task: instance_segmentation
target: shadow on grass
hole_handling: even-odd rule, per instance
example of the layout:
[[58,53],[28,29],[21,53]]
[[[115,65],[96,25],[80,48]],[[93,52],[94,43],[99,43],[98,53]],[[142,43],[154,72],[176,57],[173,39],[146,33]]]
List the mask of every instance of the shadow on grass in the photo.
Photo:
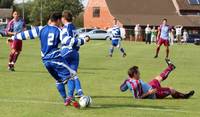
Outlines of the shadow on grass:
[[131,103],[129,104],[103,104],[91,106],[91,107],[87,109],[103,109],[108,108],[106,109],[112,108],[110,109],[115,108],[133,108],[134,109],[135,108],[145,110],[146,109],[150,110],[150,109],[154,110],[159,109],[160,110],[161,109],[165,110],[163,109],[180,109],[177,107],[172,106],[174,107],[161,106],[149,105],[139,105]]
[[17,72],[15,73],[49,73],[46,71],[35,71],[25,70],[21,71],[23,70],[19,70],[15,69],[17,70],[13,73]]
[[77,73],[89,74],[97,74],[95,72],[91,72],[81,71]]
[[106,70],[110,70],[107,68],[91,68],[81,67],[78,69],[83,70],[92,70],[99,71]]
[[126,98],[130,98],[130,99],[134,97],[131,96],[90,96],[95,99],[96,98],[106,98],[104,99],[109,98],[109,99],[112,98],[114,99],[115,98],[123,98],[121,99]]
[[[128,99],[126,98],[131,99],[134,97],[130,96],[90,96],[95,99],[96,98],[106,98],[104,99],[109,98],[109,99],[112,98],[114,99],[115,98],[118,99],[119,98],[126,99],[124,98]],[[144,100],[190,100],[191,98],[187,99],[177,99],[170,97],[166,97],[168,98],[160,99],[141,99]],[[192,98],[193,99],[197,99],[193,97]]]

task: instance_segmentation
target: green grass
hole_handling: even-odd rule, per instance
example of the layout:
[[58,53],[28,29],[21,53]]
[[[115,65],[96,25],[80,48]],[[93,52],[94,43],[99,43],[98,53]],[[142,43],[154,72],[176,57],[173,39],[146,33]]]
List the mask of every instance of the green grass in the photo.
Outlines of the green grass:
[[78,117],[132,117],[136,116],[141,117],[158,117],[156,116],[165,117],[199,117],[200,99],[199,88],[200,90],[200,47],[191,44],[185,45],[175,45],[171,47],[171,57],[177,67],[177,68],[162,85],[165,86],[172,86],[181,91],[185,92],[193,89],[197,92],[191,99],[185,100],[176,100],[169,98],[162,100],[138,100],[132,99],[132,94],[128,91],[124,93],[119,91],[119,85],[127,76],[127,69],[133,65],[137,65],[140,67],[142,79],[147,82],[160,73],[166,66],[164,59],[165,54],[163,46],[161,49],[160,55],[158,59],[153,59],[155,49],[155,45],[146,45],[143,43],[123,42],[123,45],[127,52],[127,58],[122,58],[118,49],[114,53],[113,58],[108,58],[108,49],[111,43],[107,41],[92,41],[87,45],[82,47],[80,51],[80,64],[79,75],[85,94],[92,96],[93,102],[92,107],[84,109],[78,110],[72,107],[67,107],[63,106],[62,100],[57,91],[55,86],[55,82],[44,68],[40,59],[40,49],[38,40],[32,41],[25,41],[24,43],[23,50],[16,65],[16,72],[10,72],[7,70],[7,66],[9,50],[5,40],[0,39],[0,117]]

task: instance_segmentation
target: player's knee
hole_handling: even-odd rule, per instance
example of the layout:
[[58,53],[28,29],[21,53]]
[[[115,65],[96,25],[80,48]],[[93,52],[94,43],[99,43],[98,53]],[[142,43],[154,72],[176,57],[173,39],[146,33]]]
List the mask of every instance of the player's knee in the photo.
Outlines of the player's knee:
[[175,90],[173,87],[169,87],[169,88],[171,92],[171,94],[175,94],[176,91]]
[[63,83],[63,80],[59,79],[55,81],[57,82],[55,83]]
[[160,76],[156,76],[154,79],[158,80],[160,82],[164,79]]
[[13,52],[16,54],[20,54],[20,52],[18,51]]
[[11,49],[11,53],[15,53],[17,51],[15,49]]

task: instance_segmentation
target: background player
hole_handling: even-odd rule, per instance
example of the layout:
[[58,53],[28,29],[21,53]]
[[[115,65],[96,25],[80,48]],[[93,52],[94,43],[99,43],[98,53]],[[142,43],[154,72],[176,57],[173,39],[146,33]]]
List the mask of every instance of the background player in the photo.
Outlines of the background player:
[[[16,34],[25,30],[25,24],[24,20],[20,18],[20,15],[18,11],[13,11],[12,15],[13,17],[13,19],[9,22],[7,26],[6,33],[7,35],[12,36]],[[9,57],[8,70],[12,71],[16,71],[14,69],[15,64],[20,53],[22,49],[22,41],[20,40],[10,40],[9,42],[11,50],[10,53]]]
[[169,33],[171,33],[171,28],[172,30],[171,25],[170,27],[167,23],[167,19],[163,19],[163,21],[159,28],[157,38],[157,43],[156,56],[155,54],[154,58],[157,58],[160,50],[160,48],[162,45],[163,43],[166,48],[166,58],[170,57],[169,56]]
[[120,87],[121,91],[125,91],[129,88],[135,98],[138,99],[142,99],[146,98],[151,99],[162,99],[170,95],[174,98],[188,99],[189,98],[194,94],[194,91],[190,91],[189,93],[185,94],[177,91],[171,87],[163,87],[161,86],[161,82],[165,80],[171,72],[172,71],[176,68],[175,67],[169,60],[166,60],[168,67],[158,76],[157,76],[151,81],[148,84],[143,82],[140,78],[140,72],[138,67],[136,66],[131,67],[128,71],[129,78],[126,80],[125,81]]
[[[65,60],[61,57],[60,50],[58,47],[58,46],[60,42],[60,38],[61,30],[57,27],[61,25],[61,20],[62,14],[60,13],[53,13],[50,17],[51,22],[50,20],[49,24],[43,27],[37,27],[31,30],[25,31],[14,36],[14,39],[21,39],[25,40],[28,38],[33,39],[39,36],[41,44],[41,52],[42,60],[44,65],[48,71],[53,77],[56,81],[56,85],[58,90],[64,101],[65,106],[69,105],[69,104],[66,100],[67,97],[65,89],[65,84],[64,84],[67,80],[68,90],[68,97],[73,97],[74,89],[74,79],[72,79],[72,75],[73,77],[76,73],[74,70],[70,69]],[[72,102],[73,106],[78,107],[78,103],[76,101],[72,100],[70,100],[70,103]]]
[[115,24],[111,30],[112,36],[112,44],[109,52],[109,56],[112,57],[114,50],[115,47],[119,48],[121,52],[123,57],[127,56],[126,55],[125,51],[124,50],[121,46],[121,42],[120,42],[122,38],[120,28],[121,27],[117,26],[117,19],[114,19]]

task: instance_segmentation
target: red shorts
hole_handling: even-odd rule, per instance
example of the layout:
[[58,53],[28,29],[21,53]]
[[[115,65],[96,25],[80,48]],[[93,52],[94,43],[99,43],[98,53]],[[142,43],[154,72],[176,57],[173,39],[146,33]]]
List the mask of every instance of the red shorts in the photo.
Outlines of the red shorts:
[[11,49],[15,49],[17,51],[21,51],[22,49],[22,40],[14,40],[9,42],[10,46]]
[[161,38],[158,40],[158,44],[160,45],[164,44],[164,46],[169,46],[169,40],[165,40]]
[[148,83],[148,84],[152,86],[153,89],[157,89],[156,98],[158,99],[162,99],[170,95],[171,93],[171,92],[170,88],[162,87],[161,86],[159,81],[155,79],[153,79],[153,80]]

